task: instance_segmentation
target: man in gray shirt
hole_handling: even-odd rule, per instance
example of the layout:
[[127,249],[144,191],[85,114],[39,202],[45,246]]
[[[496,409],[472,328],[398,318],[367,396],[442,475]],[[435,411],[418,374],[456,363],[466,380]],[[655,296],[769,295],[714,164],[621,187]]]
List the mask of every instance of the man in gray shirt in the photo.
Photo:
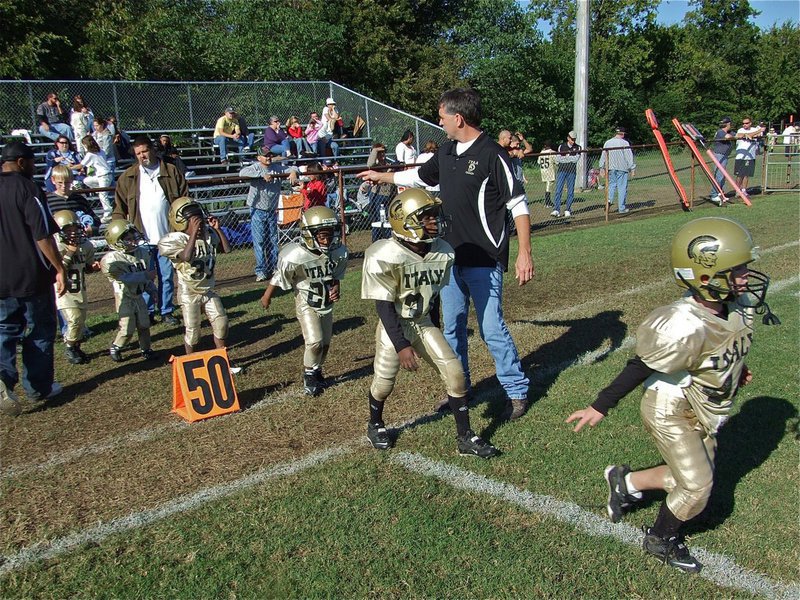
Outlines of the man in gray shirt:
[[613,206],[615,193],[618,197],[618,213],[623,214],[630,212],[626,205],[628,178],[633,176],[636,168],[632,151],[628,142],[625,138],[625,128],[618,126],[615,130],[615,136],[605,142],[601,155],[599,166],[606,176],[608,183],[608,195],[609,203]]
[[289,183],[293,185],[297,182],[298,170],[293,167],[288,169],[279,164],[273,164],[273,158],[279,155],[262,146],[255,162],[239,171],[239,177],[251,178],[246,205],[250,208],[250,220],[254,251],[256,260],[255,270],[256,282],[268,281],[277,266],[278,246],[277,212],[281,191],[282,179],[273,176],[289,171]]

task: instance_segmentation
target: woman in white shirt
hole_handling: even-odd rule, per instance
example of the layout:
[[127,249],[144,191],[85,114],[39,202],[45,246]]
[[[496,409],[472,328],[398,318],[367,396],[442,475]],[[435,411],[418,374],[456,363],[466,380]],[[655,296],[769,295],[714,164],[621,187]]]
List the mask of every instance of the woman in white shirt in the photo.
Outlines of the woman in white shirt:
[[412,164],[416,162],[417,152],[413,145],[414,139],[414,135],[410,130],[406,130],[403,134],[401,140],[397,145],[395,151],[397,161],[406,164]]
[[[86,135],[81,141],[86,153],[81,161],[79,169],[88,175],[84,180],[84,184],[91,188],[103,188],[110,187],[113,182],[113,175],[106,158],[106,154],[100,148],[94,138],[90,135]],[[111,221],[111,215],[114,207],[110,191],[98,192],[103,211],[103,215],[100,223],[107,223]]]

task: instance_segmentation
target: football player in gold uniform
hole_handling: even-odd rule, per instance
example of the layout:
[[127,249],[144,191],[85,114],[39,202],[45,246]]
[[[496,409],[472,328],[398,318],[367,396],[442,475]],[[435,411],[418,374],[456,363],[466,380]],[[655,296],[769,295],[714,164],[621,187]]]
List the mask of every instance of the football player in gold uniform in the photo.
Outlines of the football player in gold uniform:
[[287,244],[280,251],[276,270],[260,301],[264,309],[268,310],[276,288],[294,291],[297,318],[304,336],[305,350],[303,360],[304,393],[315,397],[322,393],[325,383],[322,370],[331,342],[333,318],[333,303],[340,299],[340,281],[347,267],[348,249],[340,243],[340,224],[333,210],[323,206],[315,206],[302,213],[300,229],[301,241]]
[[369,440],[376,449],[389,449],[393,443],[383,421],[383,405],[393,389],[399,368],[416,371],[420,356],[437,370],[447,389],[448,400],[456,421],[459,454],[490,458],[499,454],[498,450],[471,431],[467,403],[467,388],[463,367],[439,328],[439,293],[449,279],[454,259],[454,249],[441,238],[445,223],[441,209],[441,202],[422,189],[411,188],[400,193],[389,202],[388,215],[393,237],[375,242],[365,251],[362,282],[362,298],[375,301],[379,319],[377,327],[374,375],[369,394],[370,417],[367,430]]
[[98,271],[101,267],[94,259],[94,247],[85,236],[85,230],[77,214],[70,210],[60,210],[52,216],[62,231],[54,237],[66,272],[66,290],[63,296],[56,296],[56,305],[66,324],[64,336],[67,360],[72,364],[81,364],[89,362],[89,358],[81,349],[87,313],[87,299],[85,277],[85,272]]
[[[170,204],[169,221],[172,232],[161,238],[158,243],[158,253],[170,259],[178,276],[178,300],[182,308],[182,316],[185,328],[184,345],[187,354],[193,353],[200,340],[202,312],[206,314],[212,328],[215,348],[225,348],[229,327],[228,317],[220,297],[214,290],[215,282],[214,271],[218,247],[224,254],[230,251],[230,245],[215,216],[206,215],[200,204],[190,197],[180,197]],[[241,368],[231,367],[232,373],[240,372]]]
[[637,330],[636,355],[610,385],[602,391],[591,405],[570,415],[566,422],[576,421],[575,432],[586,425],[595,426],[627,394],[643,382],[645,390],[641,403],[642,418],[666,464],[634,472],[628,465],[611,465],[604,471],[610,492],[606,511],[615,523],[640,499],[644,490],[665,490],[667,495],[653,527],[645,528],[644,550],[674,567],[689,572],[699,572],[703,566],[689,553],[683,541],[682,526],[705,508],[712,488],[717,431],[726,421],[739,386],[748,384],[753,376],[744,363],[752,342],[754,313],[765,313],[764,324],[779,323],[764,301],[769,281],[767,276],[748,267],[759,255],[748,230],[734,220],[718,217],[707,217],[690,221],[678,231],[672,243],[671,266],[677,284],[689,290],[681,299],[653,311]]
[[150,260],[150,251],[144,244],[144,238],[132,223],[118,218],[109,222],[105,237],[111,249],[101,260],[101,269],[111,282],[114,290],[116,308],[119,316],[119,330],[109,352],[112,360],[119,363],[123,360],[122,349],[131,339],[136,329],[142,356],[149,360],[156,359],[157,355],[151,348],[150,323],[147,307],[142,295],[145,290],[152,287],[156,275],[155,271],[147,271]]

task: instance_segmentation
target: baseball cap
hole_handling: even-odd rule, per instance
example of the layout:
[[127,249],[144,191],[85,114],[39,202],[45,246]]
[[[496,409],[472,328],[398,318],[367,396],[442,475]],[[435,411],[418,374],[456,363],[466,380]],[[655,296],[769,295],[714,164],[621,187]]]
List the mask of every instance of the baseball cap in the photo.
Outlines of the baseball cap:
[[626,129],[622,126],[618,126],[615,128],[615,132],[618,134],[622,133],[622,134],[626,133]]
[[574,130],[570,130],[567,135],[570,138],[574,140],[576,140],[577,139],[577,135],[575,131]]
[[270,157],[275,157],[280,155],[263,146],[262,146],[257,149],[257,155],[259,156]]
[[14,141],[5,145],[2,150],[2,155],[0,158],[0,162],[13,161],[21,158],[34,159],[34,153],[32,149],[24,143],[20,141]]
[[727,116],[724,116],[720,121],[720,125],[725,125],[732,122],[732,121],[731,117]]
[[335,105],[336,103],[332,97],[328,97],[326,100],[326,105],[334,104]]
[[229,106],[224,109],[225,114],[226,113],[231,113],[235,112],[234,108],[230,106]]

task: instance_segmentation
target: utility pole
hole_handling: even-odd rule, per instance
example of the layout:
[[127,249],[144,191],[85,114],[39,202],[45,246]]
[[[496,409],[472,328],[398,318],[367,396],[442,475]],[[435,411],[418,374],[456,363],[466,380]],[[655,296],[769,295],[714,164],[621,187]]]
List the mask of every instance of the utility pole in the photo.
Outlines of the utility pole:
[[[573,128],[577,134],[577,142],[584,150],[587,146],[588,108],[588,81],[589,59],[589,30],[590,0],[578,0],[577,5],[576,40],[573,122]],[[577,166],[576,186],[583,190],[586,186],[587,168],[587,155],[582,154]]]

